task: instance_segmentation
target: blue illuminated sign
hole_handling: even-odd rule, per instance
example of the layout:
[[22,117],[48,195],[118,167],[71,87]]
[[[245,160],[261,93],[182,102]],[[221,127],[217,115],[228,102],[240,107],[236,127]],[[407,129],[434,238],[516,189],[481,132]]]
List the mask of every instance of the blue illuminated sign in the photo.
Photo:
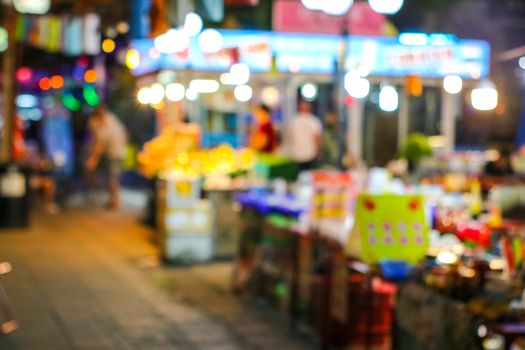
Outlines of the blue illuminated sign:
[[[224,39],[223,50],[214,54],[204,54],[199,48],[197,40],[193,39],[188,50],[184,53],[172,54],[160,54],[153,49],[153,39],[142,39],[133,41],[131,46],[140,52],[141,58],[139,67],[133,70],[133,74],[140,75],[163,69],[183,69],[205,71],[227,71],[234,62],[242,62],[248,64],[253,72],[269,72],[272,68],[272,62],[274,58],[276,71],[323,74],[333,74],[336,66],[343,38],[335,35],[319,35],[254,31],[239,31],[221,30]],[[356,68],[364,69],[374,76],[397,76],[414,75],[431,78],[441,78],[449,74],[455,74],[467,79],[479,79],[489,76],[490,56],[490,47],[487,42],[478,40],[460,40],[450,34],[437,34],[425,35],[425,44],[415,42],[405,45],[398,38],[388,37],[374,37],[352,36],[347,39],[346,69]]]

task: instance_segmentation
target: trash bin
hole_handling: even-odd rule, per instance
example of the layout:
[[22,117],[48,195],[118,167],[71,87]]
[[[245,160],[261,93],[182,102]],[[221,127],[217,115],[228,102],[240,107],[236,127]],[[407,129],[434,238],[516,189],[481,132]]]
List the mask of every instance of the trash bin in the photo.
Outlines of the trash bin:
[[29,226],[30,205],[29,198],[29,169],[23,166],[15,164],[4,164],[0,166],[0,228],[21,228]]

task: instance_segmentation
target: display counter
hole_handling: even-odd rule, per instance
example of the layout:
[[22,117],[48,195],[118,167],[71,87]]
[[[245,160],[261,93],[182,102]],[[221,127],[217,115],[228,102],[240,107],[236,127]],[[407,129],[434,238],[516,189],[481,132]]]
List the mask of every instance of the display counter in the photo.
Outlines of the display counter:
[[214,224],[212,229],[213,241],[213,259],[232,259],[236,254],[238,245],[239,233],[239,217],[238,215],[239,207],[234,198],[236,191],[229,189],[205,189],[202,196],[210,202],[212,209],[212,220]]
[[175,263],[189,263],[209,261],[213,256],[213,236],[212,231],[213,223],[212,206],[209,201],[200,199],[200,189],[198,180],[178,179],[164,179],[160,178],[157,182],[157,230],[160,254],[164,261]]
[[[523,222],[501,218],[501,204],[493,198],[484,200],[479,192],[479,182],[473,182],[470,192],[452,195],[423,188],[409,189],[407,194],[373,194],[365,192],[359,194],[341,189],[335,192],[324,184],[313,191],[313,201],[300,209],[293,206],[299,203],[288,194],[274,194],[264,195],[245,193],[237,197],[240,206],[239,219],[241,223],[240,242],[234,277],[235,292],[251,297],[261,298],[288,317],[292,330],[316,335],[324,348],[395,350],[484,349],[507,349],[518,344],[525,330],[525,303],[522,299],[525,249],[525,227]],[[347,198],[353,198],[351,230],[341,221],[323,219],[327,215],[334,215],[344,209]],[[304,225],[304,216],[310,217],[308,224]],[[521,193],[518,188],[514,188],[512,192]]]

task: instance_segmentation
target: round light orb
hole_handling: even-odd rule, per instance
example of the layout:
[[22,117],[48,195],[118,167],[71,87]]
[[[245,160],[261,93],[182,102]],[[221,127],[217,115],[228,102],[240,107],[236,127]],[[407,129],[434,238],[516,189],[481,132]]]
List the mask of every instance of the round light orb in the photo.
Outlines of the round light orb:
[[220,85],[218,81],[213,79],[195,79],[191,81],[189,85],[190,89],[198,93],[214,93],[218,91],[220,87]]
[[126,66],[130,69],[134,69],[139,67],[140,63],[140,53],[135,49],[130,49],[128,50],[127,51],[125,60],[126,62]]
[[344,82],[344,87],[348,94],[352,97],[357,99],[361,99],[367,97],[370,91],[370,82],[366,79],[360,76],[357,71],[350,71],[345,75]]
[[220,79],[221,84],[226,85],[238,85],[235,80],[230,73],[221,73],[219,81]]
[[158,104],[163,100],[165,95],[165,91],[162,85],[158,83],[154,83],[149,89],[150,104]]
[[102,50],[106,53],[112,53],[115,49],[116,45],[114,40],[109,38],[106,39],[102,41]]
[[380,109],[386,112],[392,112],[397,110],[399,105],[399,96],[397,91],[394,86],[386,85],[381,88],[379,96],[379,105]]
[[318,89],[317,86],[311,83],[305,83],[301,88],[301,94],[304,99],[308,101],[314,101],[317,97],[318,93]]
[[280,95],[278,89],[272,86],[268,86],[264,88],[263,88],[261,92],[261,99],[263,103],[272,108],[276,108],[279,105],[280,101]]
[[488,111],[493,110],[497,107],[498,103],[498,92],[492,82],[487,80],[480,83],[478,87],[472,90],[471,95],[471,99],[472,105],[476,110],[483,111]]
[[108,38],[112,38],[113,39],[117,36],[117,32],[115,28],[113,27],[108,27],[106,30],[105,34]]
[[324,12],[330,15],[336,16],[340,16],[348,14],[348,12],[353,4],[354,0],[324,0],[323,2],[322,9]]
[[157,80],[160,84],[164,85],[168,85],[172,83],[176,80],[177,75],[175,71],[173,70],[164,70],[160,72],[159,72],[157,76]]
[[400,11],[403,5],[404,1],[405,0],[369,0],[369,3],[372,9],[376,12],[383,14],[389,15],[393,15]]
[[26,83],[30,81],[33,75],[33,72],[30,68],[26,67],[22,67],[18,69],[16,73],[17,80],[22,83]]
[[204,53],[215,53],[221,50],[223,45],[223,38],[221,34],[217,30],[213,29],[207,29],[202,31],[198,38],[198,42],[201,49]]
[[248,65],[244,63],[236,63],[238,64],[233,64],[230,70],[230,77],[234,80],[237,85],[243,85],[247,83],[249,81],[250,77],[250,69]]
[[248,85],[240,85],[235,87],[234,91],[234,95],[237,100],[241,102],[246,102],[250,100],[252,98],[253,92],[252,88]]
[[520,68],[525,70],[525,56],[521,57],[520,57],[518,61],[519,66]]
[[154,41],[154,45],[155,49],[161,53],[169,54],[174,53],[182,52],[186,50],[189,46],[190,42],[189,36],[182,30],[176,29],[170,29],[165,33],[156,37]]
[[38,107],[38,99],[35,95],[27,94],[21,94],[16,97],[16,106],[20,108],[34,108]]
[[155,47],[151,47],[148,51],[148,55],[151,59],[155,59],[154,60],[159,58],[161,54],[160,53]]
[[189,87],[186,91],[185,95],[186,99],[190,101],[194,101],[197,100],[198,97],[198,93],[194,90],[190,88]]
[[444,78],[443,83],[443,87],[446,92],[450,94],[457,94],[461,92],[463,86],[463,82],[462,78],[456,75],[449,75]]
[[183,100],[185,96],[186,91],[184,86],[181,84],[177,83],[173,83],[166,86],[166,90],[165,93],[166,97],[169,101],[176,102]]
[[129,30],[130,28],[128,23],[124,21],[121,21],[117,23],[116,27],[116,31],[120,34],[126,34]]
[[49,11],[51,4],[51,0],[13,0],[12,2],[17,12],[27,14],[34,14],[39,15],[47,13]]
[[150,88],[148,87],[143,87],[141,88],[140,88],[137,94],[137,98],[138,102],[145,105],[150,103]]
[[301,0],[301,2],[303,5],[305,7],[310,10],[322,10],[323,8],[323,0]]
[[186,15],[183,29],[186,33],[188,36],[192,37],[197,35],[202,31],[203,27],[203,22],[200,16],[193,12],[191,12]]
[[8,47],[8,33],[6,29],[2,27],[0,27],[0,52],[1,52],[5,51]]
[[479,326],[477,330],[477,333],[480,338],[485,338],[488,334],[488,330],[486,326],[482,324],[482,325]]

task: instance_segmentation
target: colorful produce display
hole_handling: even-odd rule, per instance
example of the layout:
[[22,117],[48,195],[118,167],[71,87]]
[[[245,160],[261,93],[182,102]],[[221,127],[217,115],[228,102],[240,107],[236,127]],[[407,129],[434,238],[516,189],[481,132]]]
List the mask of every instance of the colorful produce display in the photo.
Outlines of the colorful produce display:
[[141,172],[147,176],[152,177],[164,173],[168,173],[181,176],[195,177],[219,174],[232,174],[249,170],[254,166],[256,159],[256,153],[246,148],[237,150],[228,145],[221,145],[211,149],[200,149],[198,145],[199,143],[198,134],[190,132],[179,131],[172,127],[166,127],[156,138],[145,144],[143,150],[138,156]]

